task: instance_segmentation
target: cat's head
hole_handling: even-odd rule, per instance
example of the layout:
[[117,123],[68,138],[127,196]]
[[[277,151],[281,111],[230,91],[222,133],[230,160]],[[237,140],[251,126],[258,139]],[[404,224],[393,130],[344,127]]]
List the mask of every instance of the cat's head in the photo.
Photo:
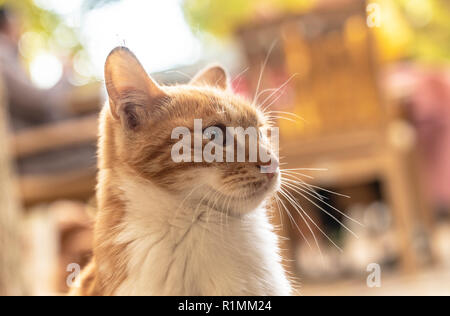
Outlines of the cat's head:
[[[124,168],[135,175],[169,192],[176,198],[182,199],[183,203],[195,205],[199,203],[208,204],[217,210],[232,213],[245,213],[255,208],[278,189],[280,180],[277,157],[272,151],[270,143],[265,135],[269,125],[263,113],[252,103],[232,93],[226,72],[219,66],[212,66],[200,72],[187,85],[167,86],[160,86],[148,75],[134,55],[126,48],[120,47],[113,50],[107,59],[105,67],[105,78],[110,107],[103,110],[103,131],[107,135],[100,144],[103,155],[100,168]],[[270,161],[262,162],[259,156],[254,160],[250,159],[250,137],[244,137],[244,143],[228,132],[227,127],[240,127],[246,130],[254,130],[257,134],[254,139],[259,149],[264,149],[270,154]],[[214,147],[213,153],[220,152],[224,161],[194,158],[196,138],[200,140],[200,153],[204,150],[208,143]],[[180,145],[181,135],[174,131],[190,131],[189,139],[191,152],[186,156],[185,150],[174,150],[174,146]],[[230,158],[234,154],[234,162],[226,158],[226,148],[230,148],[230,138],[235,141]],[[238,146],[245,147],[245,161],[238,160]],[[181,152],[189,159],[179,162],[174,155]],[[199,123],[201,119],[200,135],[196,134],[195,122]]]

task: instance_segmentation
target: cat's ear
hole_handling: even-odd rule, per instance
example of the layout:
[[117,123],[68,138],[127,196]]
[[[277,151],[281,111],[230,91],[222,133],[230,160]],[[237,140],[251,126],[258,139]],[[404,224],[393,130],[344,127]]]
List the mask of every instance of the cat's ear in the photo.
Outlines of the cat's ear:
[[190,82],[191,85],[195,85],[199,86],[206,85],[219,88],[225,90],[228,88],[229,84],[228,74],[224,68],[219,65],[212,65],[202,70],[194,76],[194,77]]
[[166,96],[163,90],[159,87],[157,83],[150,78],[134,54],[128,48],[122,47],[117,47],[111,52],[107,58],[105,66],[105,78],[106,88],[109,96],[111,112],[114,118],[121,120],[131,128],[135,128],[143,118],[140,116],[147,115],[154,105],[160,100]]

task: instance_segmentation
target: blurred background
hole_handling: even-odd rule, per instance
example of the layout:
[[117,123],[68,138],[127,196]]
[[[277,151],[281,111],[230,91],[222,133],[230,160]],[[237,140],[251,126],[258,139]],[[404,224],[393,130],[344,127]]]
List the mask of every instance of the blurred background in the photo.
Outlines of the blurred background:
[[[220,62],[230,71],[233,90],[271,110],[280,127],[281,159],[289,183],[285,186],[284,203],[274,204],[274,221],[280,228],[284,262],[301,295],[450,295],[450,3],[445,0],[171,0],[164,1],[123,0],[0,0],[0,295],[64,294],[68,289],[67,279],[89,260],[91,252],[96,160],[97,113],[105,100],[102,72],[106,56],[114,46],[126,45],[138,56],[145,67],[162,84],[186,83],[200,68],[211,62]],[[373,262],[381,268],[381,285],[372,282]],[[302,205],[304,214],[295,203]]]

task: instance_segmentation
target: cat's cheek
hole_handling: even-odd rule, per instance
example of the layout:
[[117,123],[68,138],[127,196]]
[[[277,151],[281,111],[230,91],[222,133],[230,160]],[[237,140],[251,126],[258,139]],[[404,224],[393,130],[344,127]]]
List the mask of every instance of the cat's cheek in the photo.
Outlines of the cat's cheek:
[[194,185],[204,185],[209,187],[216,188],[221,179],[219,172],[215,167],[211,165],[205,166],[200,166],[200,165],[183,175],[183,181],[185,187],[190,188]]

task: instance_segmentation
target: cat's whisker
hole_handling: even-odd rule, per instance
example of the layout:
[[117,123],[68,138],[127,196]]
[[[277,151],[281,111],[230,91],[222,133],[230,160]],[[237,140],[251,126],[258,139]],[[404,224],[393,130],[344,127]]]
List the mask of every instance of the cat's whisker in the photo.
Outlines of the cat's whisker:
[[172,222],[178,215],[178,213],[182,207],[185,201],[191,196],[193,192],[203,186],[203,184],[201,184],[199,185],[194,187],[184,198],[181,202],[178,208],[175,210],[174,215],[172,218]]
[[237,79],[239,78],[240,79],[244,73],[248,71],[250,68],[251,67],[246,67],[244,70],[239,73],[232,79],[232,83]]
[[[200,219],[203,214],[203,213],[197,216],[197,210],[200,209],[201,209],[202,203],[203,199],[215,192],[211,190],[210,189],[198,203],[193,213],[194,213],[193,217],[192,218],[192,222],[191,227],[196,221],[200,221]],[[200,244],[203,245],[203,239],[205,232],[207,228],[207,224],[206,226],[203,230]]]
[[[304,222],[307,226],[308,229],[312,235],[318,250],[321,256],[322,256],[322,252],[319,245],[318,241],[313,231],[303,215],[302,212],[299,211],[294,200],[293,200],[288,196],[286,191],[284,191],[281,187],[280,191],[280,195],[281,193],[286,199],[294,208],[300,216]],[[311,246],[310,249],[312,249]]]
[[[300,234],[307,244],[310,249],[312,249],[312,247],[309,241],[306,237],[303,232],[298,225],[287,207],[283,201],[280,197],[277,197],[279,201],[283,207],[290,220],[291,224],[294,224]],[[282,192],[281,190],[276,193],[278,193],[282,194]]]
[[[224,224],[227,225],[228,225],[228,204],[231,199],[231,196],[230,196],[226,198],[223,204],[223,205],[227,204],[227,206],[225,210],[225,213],[223,209],[220,211],[220,223],[222,239],[223,239],[224,234],[223,230],[224,230],[223,220],[223,216],[225,216],[226,223]],[[222,188],[224,189],[229,187],[233,185],[231,184],[227,184]],[[215,203],[218,201],[220,197],[220,194],[219,196]],[[215,207],[215,204],[214,203],[213,208]]]
[[[292,79],[298,75],[298,73],[295,73],[289,77],[284,83],[273,92],[261,103],[261,107],[263,107],[268,100],[280,90],[284,88]],[[262,111],[265,113],[267,109],[271,104],[269,106],[265,106]]]
[[271,100],[265,107],[264,105],[263,112],[267,116],[272,116],[276,115],[283,116],[279,114],[268,114],[267,111],[270,107],[278,101],[284,94],[286,90],[285,89],[278,91],[275,93],[279,93],[276,97]]
[[176,73],[181,75],[190,80],[192,80],[193,77],[181,71],[177,70],[170,70],[163,72],[167,74],[172,73]]
[[[301,206],[298,202],[295,201],[293,196],[287,191],[285,192],[286,196],[284,197],[289,198],[289,199],[292,203],[292,204],[297,210],[300,214],[300,212],[297,208],[298,206],[303,213],[311,222],[323,235],[325,237],[341,252],[343,252],[343,250],[326,234],[314,221]],[[319,247],[318,242],[313,232],[311,231],[316,241],[317,245],[320,251],[320,245]],[[323,260],[323,256],[321,252],[321,254]]]
[[350,199],[351,197],[347,195],[343,194],[327,189],[326,189],[322,187],[310,184],[308,185],[310,186],[317,189],[333,194],[337,196],[339,196]]
[[282,169],[285,171],[295,171],[299,170],[312,171],[328,171],[328,169],[326,168],[290,168],[288,169]]
[[235,77],[231,82],[232,86],[237,78],[238,79],[239,79],[236,85],[235,91],[236,90],[238,90],[240,86],[242,79],[243,74],[249,70],[249,67],[248,67],[242,71],[237,75]]
[[294,113],[285,111],[273,110],[269,110],[271,111],[266,111],[265,113],[269,114],[269,115],[273,113],[280,114],[290,115],[300,120],[305,121],[306,121],[305,119],[298,115]]
[[[306,184],[310,187],[327,192],[334,195],[343,197],[347,198],[351,198],[350,196],[343,194],[327,189],[326,189],[322,187],[310,184],[309,184],[305,182],[305,184]],[[290,170],[288,169],[283,169],[283,171]]]
[[215,193],[215,191],[211,189],[208,189],[210,190],[206,192],[197,204],[197,205],[194,210],[192,218],[192,223],[193,223],[198,219],[197,212],[198,211],[200,210],[203,202],[207,197],[214,193]]
[[[227,205],[225,209],[225,212],[221,212],[220,219],[220,224],[221,229],[222,239],[223,241],[224,235],[224,230],[228,224],[228,207],[231,200],[231,197],[229,197],[225,200],[225,204]],[[223,216],[225,216],[225,225],[223,225]]]
[[280,204],[278,200],[279,199],[277,195],[278,194],[274,194],[273,196],[273,200],[274,200],[276,204],[276,205],[275,209],[276,208],[279,214],[280,222],[281,227],[283,227],[283,217],[281,213],[281,209]]
[[239,77],[239,79],[235,87],[232,88],[236,91],[239,91],[240,85],[241,85],[242,77]]
[[271,100],[267,105],[262,108],[263,113],[268,116],[269,116],[267,109],[268,109],[282,97],[285,92],[285,89],[281,90],[277,89],[270,95],[263,101],[265,102],[272,97],[273,97],[273,93],[279,93],[276,97]]
[[[204,237],[206,233],[206,228],[209,227],[209,222],[211,213],[214,206],[215,205],[211,206],[212,207],[207,206],[206,217],[206,226],[204,230],[203,231],[200,243],[201,244],[203,245],[204,239]],[[211,199],[215,198],[214,201],[215,199],[214,205],[216,202],[220,197],[221,192],[219,191],[226,185],[222,185],[212,196]],[[222,242],[224,242],[223,237],[223,231],[222,234]]]
[[270,47],[263,63],[261,69],[257,84],[254,98],[253,99],[252,105],[255,105],[256,99],[256,95],[257,97],[260,88],[261,82],[265,68],[267,64],[271,53],[277,42],[277,40],[274,40]]
[[[319,199],[321,200],[328,199],[328,198],[320,194],[312,188],[309,187],[307,183],[294,175],[284,174],[281,175],[285,177],[282,178],[282,181],[290,182],[292,184],[298,185],[303,188],[307,190],[313,194]],[[287,177],[289,176],[294,178],[295,179],[291,179]],[[296,179],[298,180],[293,180]]]
[[[348,198],[351,198],[348,196],[316,186],[309,184],[305,182],[299,178],[293,175],[288,173],[283,174],[292,177],[300,181],[297,181],[287,178],[282,179],[288,182],[291,182],[291,185],[296,184],[302,187],[310,192],[310,193],[307,192],[302,189],[298,188],[301,190],[313,197],[314,197],[311,193],[313,194],[320,199],[323,203],[339,213],[348,219],[360,225],[360,226],[364,226],[363,224],[347,215],[338,209],[329,204],[324,201],[324,199],[328,199],[328,198],[322,195],[321,195],[311,188],[316,188],[330,193]],[[287,169],[282,170],[287,172]]]
[[293,176],[291,175],[296,175],[308,178],[310,179],[314,179],[314,177],[309,175],[297,172],[295,172],[287,170],[281,169],[280,172],[282,174],[288,175]]
[[[214,193],[209,200],[209,201],[214,200],[213,205],[207,205],[206,214],[206,225],[204,228],[200,242],[202,246],[204,242],[204,237],[206,233],[206,231],[209,227],[209,223],[210,217],[214,209],[216,204],[220,199],[222,194],[222,190],[231,185],[226,183],[222,185],[217,189],[216,189]],[[223,227],[222,223],[223,211],[220,211],[219,220],[220,221],[221,233],[220,233],[223,243],[224,241],[225,244]]]
[[283,183],[288,183],[292,185],[298,186],[308,191],[315,196],[315,198],[321,201],[328,199],[328,198],[322,195],[313,189],[309,187],[302,181],[293,180],[286,177],[285,176],[282,180]]
[[308,215],[298,203],[289,195],[288,196],[288,192],[281,189],[280,191],[288,202],[293,206],[296,211],[300,216],[310,232],[316,245],[318,251],[322,261],[324,260],[323,254],[319,243],[317,238],[314,233],[314,232],[308,222],[305,218],[305,216],[316,226],[317,226],[315,223]]
[[[317,186],[307,183],[301,180],[302,182],[303,183],[309,187],[324,191],[335,195],[347,198],[351,198],[350,196],[346,195],[330,190]],[[290,172],[290,173],[294,173],[294,174],[306,176],[305,174],[301,173]],[[284,169],[281,171],[286,171],[290,169]],[[289,172],[288,172],[285,174],[289,174]],[[296,179],[300,180],[299,178]]]
[[[220,212],[219,221],[220,225],[220,231],[221,238],[223,243],[225,243],[224,236],[225,236],[224,231],[224,227],[225,229],[228,224],[228,213],[227,209],[228,209],[228,204],[231,199],[231,196],[227,196],[225,200],[224,200],[222,204],[227,206],[224,210],[223,207]],[[213,208],[214,208],[215,207],[215,203],[221,198],[220,194],[219,194],[216,199],[216,200],[213,205],[212,208],[209,208],[209,213],[211,213]],[[225,189],[223,188],[233,185],[231,184],[226,184],[221,188]],[[223,219],[224,215],[226,222],[224,226],[223,224]],[[208,215],[208,219],[209,221],[209,217]]]
[[[258,104],[259,97],[263,95],[263,94],[268,92],[272,92],[278,89],[276,88],[266,88],[268,89],[261,90],[256,96],[255,104]],[[258,106],[259,108],[259,105]]]
[[[214,190],[212,196],[211,193],[207,199],[208,202],[206,206],[206,227],[209,227],[209,223],[211,215],[215,207],[222,197],[222,191],[227,188],[233,186],[233,183],[225,183],[218,188]],[[221,208],[219,216],[221,235],[222,241],[225,242],[223,239],[224,233],[224,226],[225,226],[228,225],[228,221],[229,213],[228,215],[229,204],[232,200],[232,196],[228,196],[222,204],[227,205],[225,209]],[[206,228],[202,233],[201,243],[205,242],[204,241],[204,236],[206,232]],[[223,225],[223,219],[224,215],[226,220],[225,225]]]
[[[311,199],[306,196],[307,195],[314,197],[314,195],[313,195],[307,191],[299,187],[297,187],[288,183],[284,183],[285,187],[286,186],[295,192],[299,194],[304,198],[317,207],[334,220],[338,223],[346,230],[356,238],[359,239],[359,237],[349,228],[337,218],[318,204]],[[336,208],[331,205],[328,203],[322,200],[321,202],[323,203],[348,219],[358,224],[362,225],[357,221]]]
[[[306,178],[309,179],[314,179],[313,177],[306,175],[293,173],[283,172],[280,171],[280,175],[281,175],[283,179],[286,179],[298,182],[306,186],[308,186],[308,183],[304,180],[302,179]],[[313,187],[309,189],[312,191],[314,191]]]
[[230,212],[230,205],[232,201],[232,197],[230,196],[228,200],[225,214],[226,214],[225,218],[226,222],[227,227],[228,225],[228,220]]
[[275,119],[281,120],[281,119],[295,123],[299,123],[297,121],[291,118],[280,116],[270,115],[272,116],[266,116],[270,119],[268,120]]

